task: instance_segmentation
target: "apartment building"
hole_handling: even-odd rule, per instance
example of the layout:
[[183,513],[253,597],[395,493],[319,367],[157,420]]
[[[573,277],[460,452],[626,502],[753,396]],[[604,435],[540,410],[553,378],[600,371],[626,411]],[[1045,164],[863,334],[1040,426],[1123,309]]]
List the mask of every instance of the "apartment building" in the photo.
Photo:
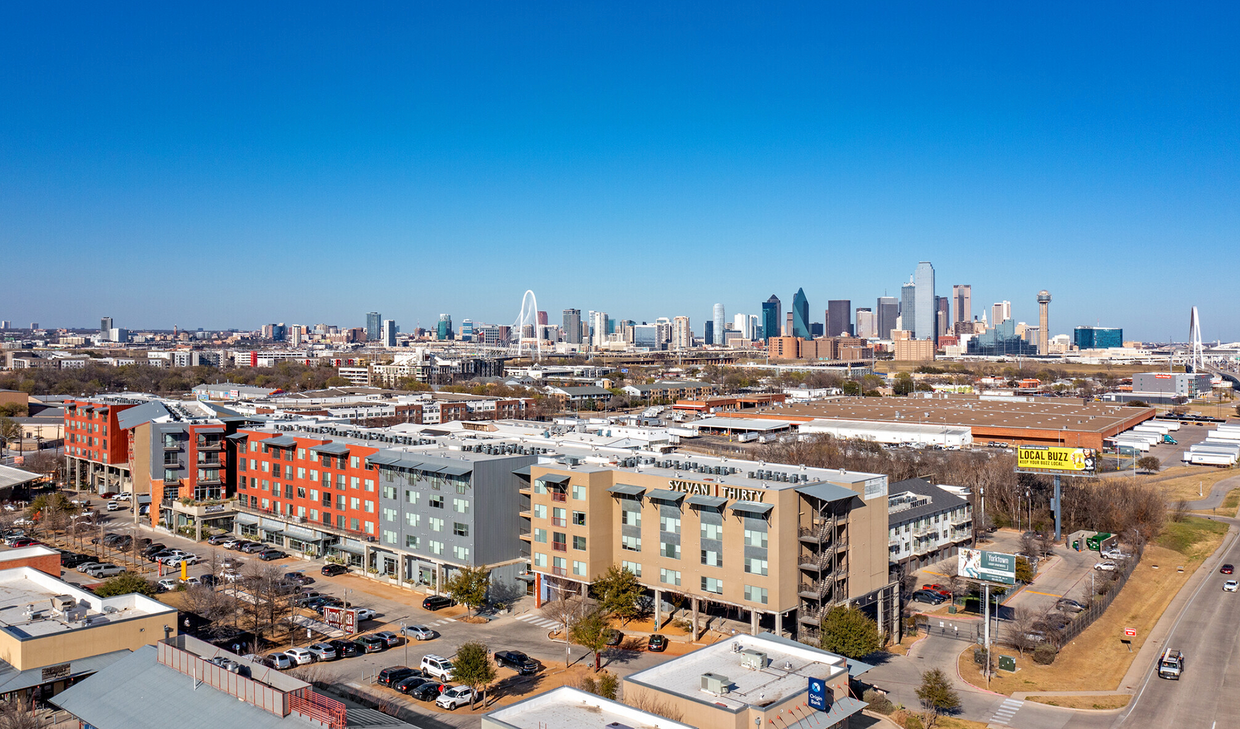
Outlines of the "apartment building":
[[581,590],[615,563],[631,570],[652,595],[658,613],[669,592],[687,597],[696,615],[700,609],[738,610],[749,615],[753,633],[763,629],[803,636],[816,636],[824,609],[841,601],[874,607],[880,621],[894,622],[894,587],[888,580],[886,475],[804,468],[697,456],[620,457],[608,462],[587,451],[577,455],[563,448],[557,462],[539,463],[517,473],[525,480],[521,490],[522,539],[528,543],[537,600],[555,599],[561,590]]
[[888,539],[892,574],[897,575],[905,564],[911,572],[956,555],[959,548],[969,545],[973,539],[972,505],[962,494],[964,489],[936,486],[918,477],[891,484],[888,500],[889,528]]
[[691,381],[666,381],[649,384],[641,384],[629,385],[622,388],[623,392],[630,396],[645,400],[673,402],[677,400],[698,400],[711,396],[719,387],[711,383]]
[[119,415],[129,409],[142,404],[143,400],[111,396],[65,400],[65,481],[76,489],[88,489],[102,493],[113,491],[132,492],[132,479],[129,461],[129,444],[126,435],[118,424]]

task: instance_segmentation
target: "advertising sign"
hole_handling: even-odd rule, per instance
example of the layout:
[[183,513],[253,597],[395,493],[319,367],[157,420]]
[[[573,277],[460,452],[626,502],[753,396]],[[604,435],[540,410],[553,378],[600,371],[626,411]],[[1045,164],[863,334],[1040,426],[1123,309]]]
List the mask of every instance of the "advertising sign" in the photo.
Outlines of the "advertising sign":
[[833,702],[833,693],[826,685],[824,680],[811,677],[808,681],[808,704],[811,709],[822,711],[829,711]]
[[324,606],[324,621],[331,627],[343,630],[349,634],[353,634],[357,632],[357,608],[346,609],[341,607]]
[[958,554],[958,573],[960,577],[1009,585],[1013,585],[1015,581],[1016,560],[1014,555],[1002,553],[970,549],[961,549]]
[[1041,446],[1017,446],[1017,472],[1060,474],[1082,476],[1094,476],[1096,471],[1097,453],[1094,449]]

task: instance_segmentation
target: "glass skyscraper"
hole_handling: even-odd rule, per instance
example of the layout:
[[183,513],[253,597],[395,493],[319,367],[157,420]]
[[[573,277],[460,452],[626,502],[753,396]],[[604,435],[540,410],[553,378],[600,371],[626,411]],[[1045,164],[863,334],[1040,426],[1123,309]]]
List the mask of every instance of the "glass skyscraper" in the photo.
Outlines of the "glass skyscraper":
[[[914,277],[916,304],[916,309],[914,319],[914,336],[919,339],[931,338],[937,341],[937,311],[935,291],[935,274],[934,269],[930,262],[922,261],[916,267]],[[907,319],[904,325],[908,328]]]
[[809,318],[809,307],[807,299],[803,291],[800,287],[794,296],[792,305],[793,323],[793,329],[791,336],[809,339],[812,337]]
[[382,318],[379,312],[368,312],[366,315],[366,335],[368,341],[380,341],[382,334]]
[[780,335],[780,330],[782,314],[782,309],[780,301],[774,293],[767,301],[762,303],[762,318],[761,322],[763,338],[767,340]]

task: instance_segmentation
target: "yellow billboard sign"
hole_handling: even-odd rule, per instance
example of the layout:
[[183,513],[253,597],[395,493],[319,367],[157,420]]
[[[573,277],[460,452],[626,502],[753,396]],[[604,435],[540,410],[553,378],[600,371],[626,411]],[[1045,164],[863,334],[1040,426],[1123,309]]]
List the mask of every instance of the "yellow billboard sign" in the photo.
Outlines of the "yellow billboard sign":
[[1017,446],[1017,471],[1061,473],[1076,475],[1095,475],[1097,456],[1095,449],[1041,446]]

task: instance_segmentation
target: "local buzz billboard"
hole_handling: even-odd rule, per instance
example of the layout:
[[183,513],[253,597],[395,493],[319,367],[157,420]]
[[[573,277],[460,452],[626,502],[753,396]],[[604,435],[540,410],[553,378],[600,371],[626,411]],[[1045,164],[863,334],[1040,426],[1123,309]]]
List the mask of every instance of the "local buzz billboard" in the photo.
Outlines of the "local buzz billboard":
[[1010,585],[1015,584],[1016,557],[1010,554],[970,549],[960,549],[958,555],[958,575],[963,578]]
[[1045,446],[1017,446],[1017,472],[1060,474],[1082,476],[1094,476],[1096,471],[1097,455],[1095,449]]

